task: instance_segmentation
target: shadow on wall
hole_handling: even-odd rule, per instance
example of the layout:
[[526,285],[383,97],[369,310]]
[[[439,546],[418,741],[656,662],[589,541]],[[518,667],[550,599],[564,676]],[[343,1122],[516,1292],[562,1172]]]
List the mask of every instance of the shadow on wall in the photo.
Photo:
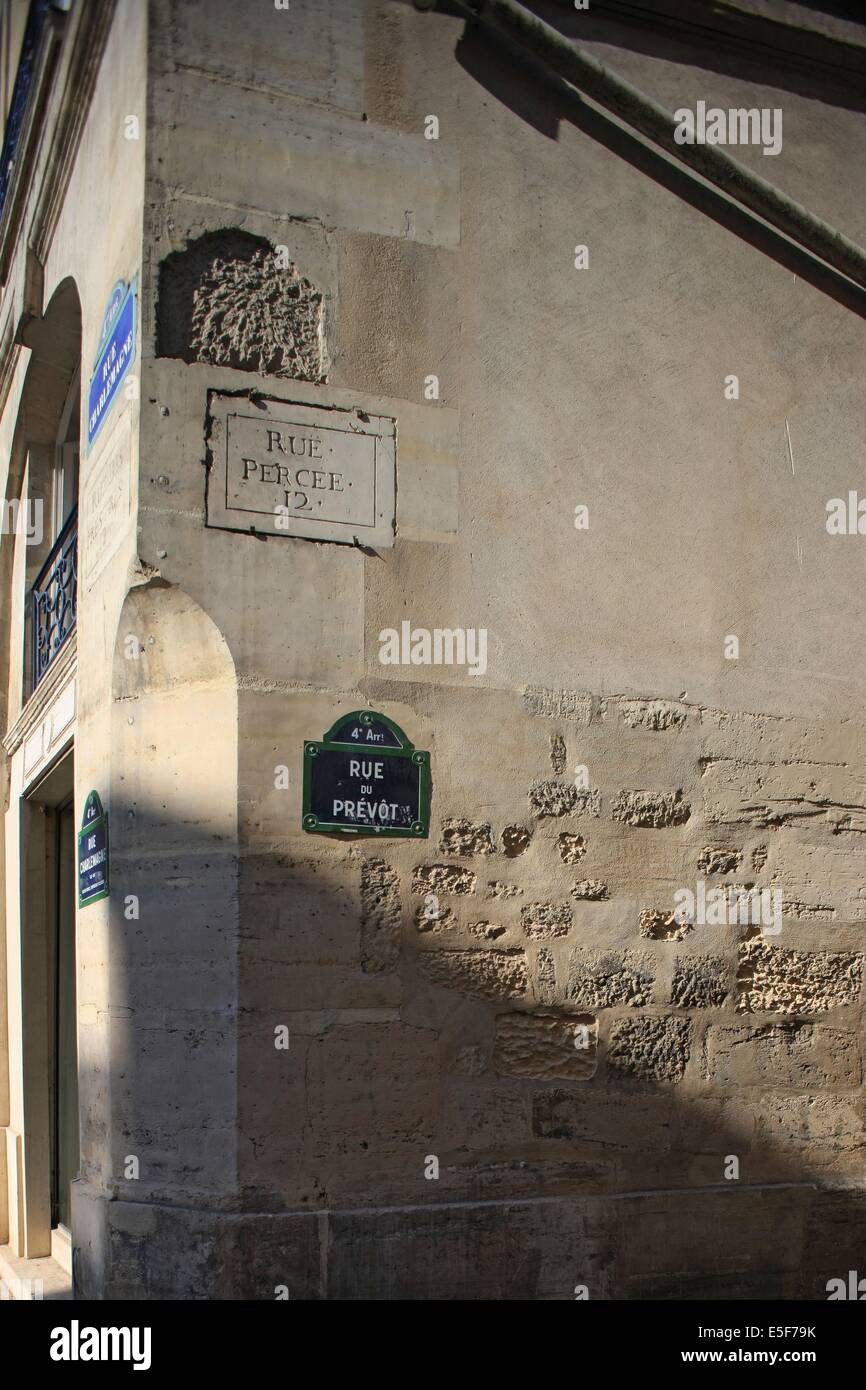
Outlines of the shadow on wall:
[[[861,317],[866,317],[866,292],[818,260],[712,187],[584,100],[575,89],[503,35],[467,28],[457,45],[456,57],[466,71],[496,99],[547,137],[557,139],[560,123],[566,122],[732,234]],[[633,47],[670,61],[676,61],[667,32],[657,35],[631,25],[613,24],[607,17],[597,17],[584,26],[587,15],[570,18],[559,8],[553,16],[538,6],[541,17],[568,36]],[[830,77],[797,83],[790,88],[829,105],[839,104],[839,83]],[[573,174],[575,204],[579,201],[579,167],[569,167],[563,154],[563,177]],[[746,60],[735,56],[729,68],[719,69],[744,79]],[[866,90],[850,100],[851,109],[866,113]],[[692,42],[683,48],[682,62],[699,63]],[[720,53],[714,46],[705,66],[716,68]],[[764,62],[754,80],[767,83],[767,66]],[[763,177],[774,182],[773,170],[759,170]],[[774,71],[774,84],[784,80]]]
[[[155,578],[130,590],[119,618],[114,655],[110,725],[111,787],[100,789],[109,815],[112,892],[107,944],[102,938],[105,905],[93,905],[78,914],[80,999],[107,999],[107,1008],[87,1008],[79,1032],[83,1177],[77,1189],[78,1285],[85,1294],[102,1289],[101,1190],[114,1182],[141,1201],[170,1193],[172,1202],[188,1191],[192,1204],[234,1200],[236,1163],[237,869],[237,692],[233,661],[215,624],[183,591]],[[137,1279],[123,1259],[109,1277]]]
[[[100,1128],[97,1109],[85,1113],[85,1184],[97,1190],[101,1157],[109,1147],[107,1298],[272,1298],[284,1287],[292,1299],[572,1299],[585,1291],[590,1299],[824,1299],[828,1282],[862,1266],[866,1237],[866,1191],[848,1189],[863,1168],[859,1054],[824,1057],[836,1079],[783,1091],[701,1079],[699,1035],[705,1023],[737,1023],[730,1013],[653,1004],[588,1012],[562,999],[542,1006],[516,991],[511,999],[479,997],[490,987],[447,988],[431,982],[425,955],[492,953],[455,932],[421,933],[383,858],[389,846],[347,848],[331,840],[244,848],[239,868],[234,850],[209,827],[167,820],[162,803],[119,795],[112,800],[110,1135]],[[671,1067],[670,1081],[639,1080],[621,1071],[622,1027],[643,1027],[647,1055]],[[99,1094],[107,1082],[83,1033],[83,1093]],[[82,1250],[77,1261],[80,1294],[97,1293],[94,1251]],[[574,1050],[575,1025],[588,1019],[589,1052]],[[129,893],[140,899],[140,917],[128,921],[121,906]],[[815,1020],[784,1019],[782,1028],[811,1028]],[[124,1177],[131,1155],[138,1160],[138,1177]]]
[[[713,6],[706,15],[689,14],[674,0],[593,0],[584,11],[552,0],[520,0],[523,5],[573,42],[604,43],[663,61],[697,69],[708,74],[706,98],[712,105],[719,93],[719,77],[760,86],[771,80],[783,100],[786,92],[833,107],[861,112],[866,111],[866,75],[863,44],[823,34],[800,23],[782,21],[730,3],[719,6],[719,23],[714,25]],[[840,0],[838,4],[813,4],[806,7],[863,25],[862,6]],[[465,16],[465,11],[440,0],[440,7]]]

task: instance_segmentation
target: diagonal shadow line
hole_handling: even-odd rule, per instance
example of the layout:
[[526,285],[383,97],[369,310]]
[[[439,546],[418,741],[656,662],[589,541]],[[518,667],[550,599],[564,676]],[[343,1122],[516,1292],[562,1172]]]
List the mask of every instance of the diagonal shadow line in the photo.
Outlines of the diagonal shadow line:
[[[608,42],[675,63],[693,64],[715,74],[760,82],[844,109],[863,112],[866,93],[866,70],[864,49],[850,40],[832,38],[818,30],[804,28],[724,3],[710,3],[703,9],[680,0],[595,0],[590,11],[562,10],[562,0],[527,0],[527,7],[549,20],[563,34]],[[593,24],[585,23],[591,13]]]
[[501,31],[479,26],[470,18],[457,44],[455,58],[471,77],[485,87],[493,97],[549,138],[557,140],[560,122],[565,121],[732,234],[862,318],[866,320],[866,291],[711,185],[619,124],[617,120],[588,102],[579,92]]

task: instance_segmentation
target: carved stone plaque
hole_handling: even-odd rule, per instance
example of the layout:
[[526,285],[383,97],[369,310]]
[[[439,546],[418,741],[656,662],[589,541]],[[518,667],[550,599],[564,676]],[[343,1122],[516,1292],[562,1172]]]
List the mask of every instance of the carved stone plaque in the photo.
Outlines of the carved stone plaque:
[[354,409],[322,408],[257,396],[252,399],[213,392],[210,396],[208,443],[210,458],[206,503],[206,525],[278,536],[296,536],[381,547],[394,545],[396,441],[394,420]]
[[124,540],[129,526],[131,499],[131,433],[129,412],[124,412],[104,446],[100,435],[100,449],[95,448],[83,471],[81,500],[79,508],[79,569],[84,590],[89,592]]

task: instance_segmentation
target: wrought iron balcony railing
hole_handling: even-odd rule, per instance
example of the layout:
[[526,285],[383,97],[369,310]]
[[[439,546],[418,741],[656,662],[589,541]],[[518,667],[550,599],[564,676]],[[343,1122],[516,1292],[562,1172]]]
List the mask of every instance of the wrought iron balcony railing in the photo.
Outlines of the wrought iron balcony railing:
[[49,554],[32,587],[33,685],[34,690],[58,655],[66,640],[75,627],[77,612],[77,508],[70,515]]

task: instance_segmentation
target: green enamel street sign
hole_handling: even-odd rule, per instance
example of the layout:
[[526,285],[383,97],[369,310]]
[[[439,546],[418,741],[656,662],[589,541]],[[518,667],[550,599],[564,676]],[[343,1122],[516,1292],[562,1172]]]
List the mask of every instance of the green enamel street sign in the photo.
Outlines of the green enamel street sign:
[[304,741],[303,829],[311,833],[344,832],[359,835],[426,838],[429,832],[429,752],[416,750],[400,727],[381,713],[366,710],[353,712],[337,720],[321,741]]
[[107,897],[109,890],[108,820],[97,791],[91,791],[86,801],[80,831],[78,835],[78,904],[80,908]]

